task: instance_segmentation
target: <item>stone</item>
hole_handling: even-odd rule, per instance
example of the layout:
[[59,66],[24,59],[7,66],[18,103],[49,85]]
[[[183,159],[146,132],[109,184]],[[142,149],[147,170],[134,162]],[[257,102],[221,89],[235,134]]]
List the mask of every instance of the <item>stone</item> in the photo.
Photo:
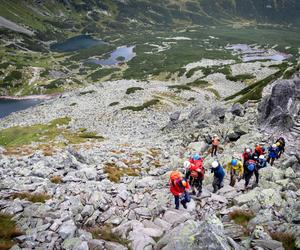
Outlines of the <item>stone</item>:
[[191,218],[191,215],[189,213],[180,211],[181,212],[177,212],[169,210],[167,211],[166,211],[163,217],[163,221],[164,220],[170,224],[173,225],[179,224],[184,222]]
[[278,241],[272,240],[252,240],[251,243],[252,246],[255,247],[262,247],[260,248],[265,249],[274,250],[272,249],[280,250],[284,250],[282,243]]
[[234,115],[238,116],[243,117],[245,113],[245,108],[239,103],[235,103],[231,108],[231,113]]
[[53,170],[47,166],[45,162],[43,161],[39,161],[39,162],[33,165],[32,168],[32,175],[37,176],[42,178],[46,178],[50,176],[53,172]]
[[220,119],[224,119],[225,117],[225,115],[226,109],[222,107],[213,107],[211,110],[211,114],[219,118]]
[[227,237],[224,233],[223,225],[219,219],[215,216],[209,216],[204,219],[204,221],[198,222],[200,221],[189,220],[184,223],[179,224],[179,225],[172,229],[161,238],[158,242],[155,248],[158,249],[170,250],[173,249],[186,249],[186,245],[190,249],[210,249],[214,250],[225,249],[231,249],[227,241]]
[[172,224],[167,222],[168,221],[163,220],[159,218],[155,218],[154,220],[154,224],[164,229],[165,230],[169,230],[171,228]]
[[195,152],[205,152],[207,150],[208,146],[206,142],[202,141],[200,142],[193,142],[188,145],[188,148],[192,149]]
[[92,215],[94,211],[94,207],[91,205],[86,205],[83,209],[81,213],[82,217],[88,217]]
[[135,208],[134,211],[137,215],[148,218],[149,217],[151,217],[151,213],[149,209],[145,207],[137,207],[139,208]]
[[129,192],[126,190],[122,190],[118,193],[118,197],[119,197],[124,201],[126,201],[127,200],[129,196]]
[[129,233],[129,237],[127,238],[131,241],[130,245],[132,249],[133,250],[148,249],[152,249],[152,247],[156,244],[154,240],[150,237],[142,232],[141,230],[135,229]]
[[293,179],[297,177],[296,172],[295,174],[294,170],[290,167],[286,169],[284,174],[285,178],[288,178]]
[[81,172],[85,175],[88,180],[96,180],[97,178],[97,170],[93,168],[84,168],[79,171]]
[[102,240],[93,239],[89,241],[88,240],[88,244],[89,250],[105,250],[105,242]]
[[84,242],[80,242],[82,243],[78,245],[73,248],[72,250],[89,250],[89,247],[87,242],[85,240]]
[[147,235],[151,237],[158,238],[156,237],[161,237],[163,235],[163,231],[159,229],[149,228],[142,228],[142,232]]
[[79,250],[79,249],[75,247],[78,247],[80,244],[81,246],[82,241],[78,238],[67,238],[69,239],[65,239],[62,244],[62,248],[65,250],[73,250],[77,249]]
[[171,122],[175,122],[179,120],[181,113],[180,111],[177,111],[173,113],[170,115],[170,120]]
[[218,202],[227,204],[228,202],[228,200],[223,196],[215,194],[212,194],[210,198],[212,201],[217,201]]
[[259,119],[260,123],[268,125],[271,127],[279,127],[285,129],[289,129],[294,126],[293,117],[297,115],[299,111],[299,100],[295,99],[296,93],[296,89],[295,82],[288,80],[277,80],[273,86],[270,94],[263,97],[261,102],[258,108],[260,114]]
[[75,234],[77,228],[76,227],[73,221],[71,220],[64,222],[60,227],[58,232],[62,239],[72,238]]
[[116,234],[125,239],[127,238],[129,232],[134,229],[138,230],[142,228],[144,228],[142,223],[136,220],[134,220],[132,221],[126,222],[122,224],[117,227],[113,228],[112,231],[115,235]]
[[108,250],[127,250],[128,248],[120,244],[115,242],[105,241],[105,249]]

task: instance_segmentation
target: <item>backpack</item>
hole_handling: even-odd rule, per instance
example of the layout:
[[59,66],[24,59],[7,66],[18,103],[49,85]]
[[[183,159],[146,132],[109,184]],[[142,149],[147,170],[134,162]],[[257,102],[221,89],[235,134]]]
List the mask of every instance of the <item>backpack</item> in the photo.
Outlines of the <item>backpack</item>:
[[182,178],[182,176],[180,172],[176,171],[172,171],[170,175],[170,180],[173,182],[177,180]]
[[252,163],[250,163],[250,165],[249,163],[247,167],[250,172],[254,171],[255,165]]
[[198,178],[199,173],[197,171],[193,170],[192,169],[190,176],[193,178]]

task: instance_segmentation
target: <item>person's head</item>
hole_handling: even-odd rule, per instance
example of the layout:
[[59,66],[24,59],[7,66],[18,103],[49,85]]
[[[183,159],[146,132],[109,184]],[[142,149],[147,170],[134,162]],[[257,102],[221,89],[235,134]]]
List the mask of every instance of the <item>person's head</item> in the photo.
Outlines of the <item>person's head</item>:
[[273,143],[272,148],[277,148],[277,146],[278,145],[274,144]]
[[193,160],[197,160],[201,159],[201,156],[200,155],[196,153],[196,154],[193,155]]
[[246,148],[245,152],[246,150],[246,153],[251,153],[251,149],[250,148]]
[[211,163],[212,168],[217,168],[219,165],[218,161],[214,161],[213,163],[212,161],[212,165]]
[[217,138],[218,136],[219,135],[215,134],[214,133],[213,138]]
[[237,164],[237,160],[236,159],[232,159],[231,164],[232,166],[236,166]]
[[260,159],[265,159],[264,155],[260,155],[259,158]]
[[189,168],[191,164],[189,161],[185,161],[184,164],[183,164],[185,169]]

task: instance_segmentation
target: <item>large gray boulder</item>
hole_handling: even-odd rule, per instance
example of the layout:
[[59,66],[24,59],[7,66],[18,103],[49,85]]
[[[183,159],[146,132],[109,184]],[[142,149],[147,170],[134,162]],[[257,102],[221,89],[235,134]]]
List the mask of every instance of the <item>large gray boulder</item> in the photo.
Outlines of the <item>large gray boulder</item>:
[[300,103],[299,99],[300,91],[300,81],[284,80],[278,80],[273,86],[270,93],[268,95],[264,96],[258,108],[260,114],[259,119],[260,123],[282,128],[287,129],[291,129],[294,125],[294,119],[298,114],[300,110]]
[[228,238],[225,234],[224,230],[223,225],[219,219],[215,216],[208,216],[204,221],[198,222],[200,221],[189,220],[184,223],[180,224],[171,230],[160,239],[156,245],[155,249],[173,250],[186,249],[196,250],[197,249],[210,249],[214,250],[225,249],[231,249],[231,248],[228,242]]

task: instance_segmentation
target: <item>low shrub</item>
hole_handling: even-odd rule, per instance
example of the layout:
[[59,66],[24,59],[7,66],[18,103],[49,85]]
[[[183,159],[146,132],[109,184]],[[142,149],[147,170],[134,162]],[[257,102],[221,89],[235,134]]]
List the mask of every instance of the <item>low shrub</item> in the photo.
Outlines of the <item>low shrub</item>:
[[11,248],[14,244],[15,243],[11,240],[15,237],[22,235],[22,232],[17,228],[16,223],[12,220],[12,216],[9,215],[4,213],[0,213],[0,249],[3,250],[7,250]]
[[284,249],[292,250],[297,249],[296,246],[296,240],[294,235],[288,233],[278,232],[272,232],[274,233],[270,233],[270,237],[271,236],[273,240],[275,240],[279,241],[283,243]]
[[34,203],[39,203],[37,202],[45,203],[46,201],[47,200],[51,198],[48,194],[44,193],[35,193],[23,192],[19,192],[17,193],[13,193],[10,198],[17,199],[15,198],[24,199]]
[[139,87],[130,87],[132,88],[128,88],[126,91],[126,94],[130,94],[134,93],[139,90],[145,90],[143,88]]
[[60,176],[52,176],[50,179],[51,182],[55,184],[59,184],[62,183],[62,177]]
[[126,175],[131,176],[138,176],[140,171],[138,170],[140,169],[128,167],[129,168],[122,168],[118,167],[114,164],[107,163],[104,169],[104,172],[108,174],[108,179],[113,182],[118,183],[122,177]]
[[126,110],[137,111],[141,111],[157,104],[160,102],[158,99],[153,99],[149,101],[148,101],[143,104],[139,106],[129,106],[121,108],[121,110]]
[[254,218],[254,213],[251,211],[246,211],[238,209],[229,213],[229,218],[235,222],[235,223],[240,225],[244,227],[246,227],[249,221],[253,218]]

